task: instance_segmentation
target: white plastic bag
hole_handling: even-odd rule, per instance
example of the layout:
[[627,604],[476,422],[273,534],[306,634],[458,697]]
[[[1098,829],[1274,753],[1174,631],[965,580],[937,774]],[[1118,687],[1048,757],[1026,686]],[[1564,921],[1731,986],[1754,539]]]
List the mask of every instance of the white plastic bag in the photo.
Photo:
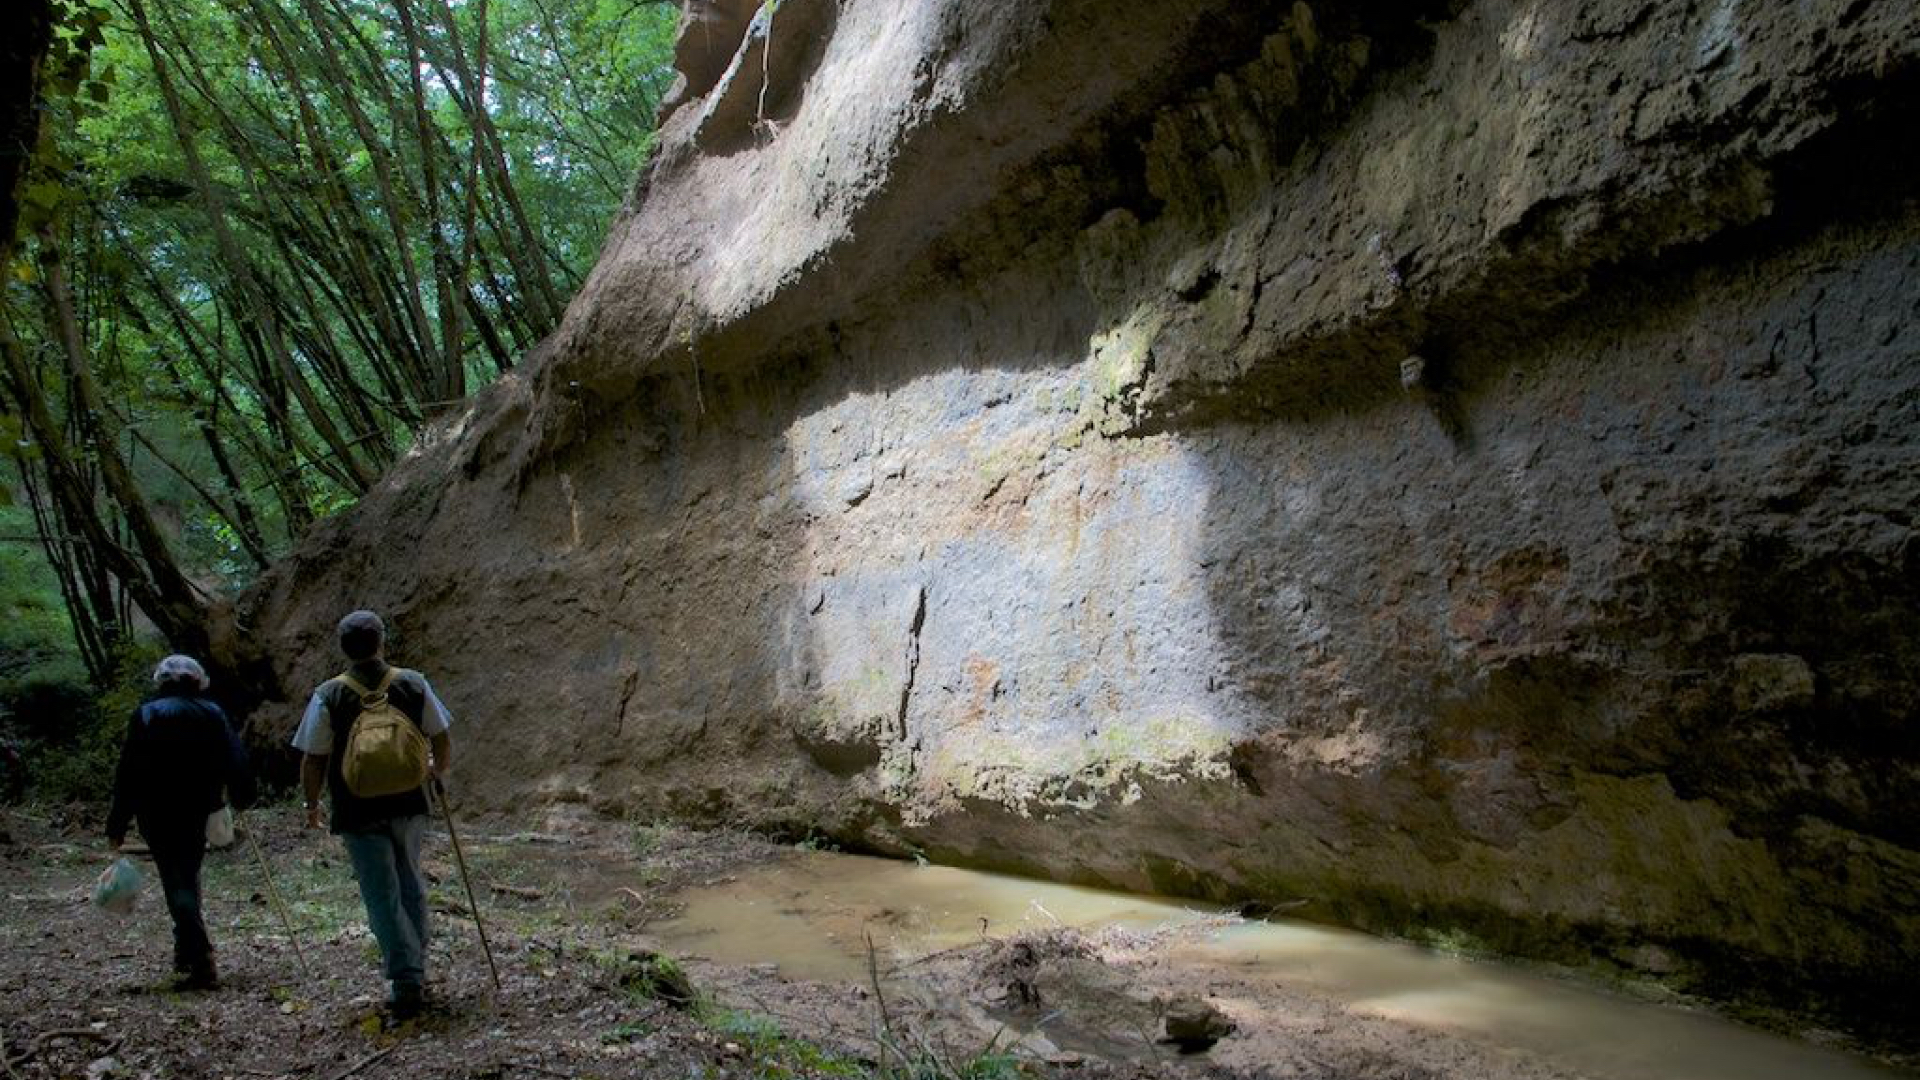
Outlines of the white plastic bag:
[[120,857],[104,870],[97,880],[93,890],[92,902],[103,910],[120,915],[131,914],[143,883],[143,876],[135,864],[127,857]]
[[224,806],[209,815],[206,822],[205,835],[208,846],[217,850],[224,849],[232,845],[236,838],[234,817],[231,807]]

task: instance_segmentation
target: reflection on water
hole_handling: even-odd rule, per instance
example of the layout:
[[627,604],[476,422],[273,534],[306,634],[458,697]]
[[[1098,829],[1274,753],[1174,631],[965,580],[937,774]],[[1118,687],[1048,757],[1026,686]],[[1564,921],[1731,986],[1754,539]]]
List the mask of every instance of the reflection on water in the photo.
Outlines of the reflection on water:
[[1600,1077],[1640,1080],[1862,1080],[1893,1075],[1858,1059],[1750,1029],[1705,1013],[1626,1000],[1603,992],[1485,962],[1465,960],[1348,931],[1295,922],[1247,923],[1227,927],[1175,952],[1181,960],[1278,978],[1318,989],[1347,1002],[1352,1011],[1471,1035],[1537,1053],[1558,1064]]
[[[1453,1032],[1542,1055],[1558,1065],[1607,1080],[1865,1080],[1893,1075],[1852,1057],[1748,1029],[1707,1014],[1641,1003],[1533,974],[1303,922],[1237,922],[1199,932],[1170,955],[1184,966],[1217,970],[1244,979],[1310,987],[1346,1003],[1350,1011]],[[864,981],[869,934],[883,964],[1022,929],[1063,925],[1147,930],[1204,923],[1215,911],[1174,902],[950,868],[813,852],[688,895],[686,914],[657,928],[670,948],[733,963],[774,962],[793,977]]]
[[867,974],[866,937],[871,936],[882,961],[908,959],[980,939],[983,933],[997,937],[1032,928],[1114,926],[1139,930],[1196,922],[1210,913],[1161,900],[958,869],[828,853],[810,853],[806,856],[744,875],[738,881],[688,893],[685,915],[654,927],[668,944],[717,960],[739,963],[775,962],[789,975],[802,978],[864,981]]

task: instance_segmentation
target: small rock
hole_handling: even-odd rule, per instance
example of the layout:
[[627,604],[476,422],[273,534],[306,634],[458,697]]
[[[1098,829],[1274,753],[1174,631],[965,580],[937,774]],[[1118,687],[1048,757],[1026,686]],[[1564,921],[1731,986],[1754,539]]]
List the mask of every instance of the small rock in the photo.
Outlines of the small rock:
[[850,509],[857,506],[871,494],[874,484],[871,472],[856,474],[841,481],[838,495],[846,508]]
[[1642,944],[1627,950],[1621,955],[1622,959],[1636,969],[1656,975],[1671,975],[1678,967],[1676,960],[1668,950],[1652,944]]
[[1733,660],[1733,694],[1735,707],[1744,712],[1760,712],[1803,706],[1813,701],[1816,691],[1814,674],[1805,659],[1793,654],[1743,654]]
[[1164,1016],[1165,1036],[1162,1041],[1173,1044],[1183,1053],[1198,1053],[1208,1049],[1235,1029],[1234,1023],[1223,1013],[1210,1003],[1194,998],[1181,998],[1169,1003]]

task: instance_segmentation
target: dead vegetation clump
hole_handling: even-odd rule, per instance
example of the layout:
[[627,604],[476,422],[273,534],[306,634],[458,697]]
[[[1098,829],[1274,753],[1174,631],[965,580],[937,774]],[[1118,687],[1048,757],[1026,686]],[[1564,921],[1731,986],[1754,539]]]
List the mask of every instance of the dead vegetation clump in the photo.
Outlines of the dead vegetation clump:
[[1023,932],[1003,939],[992,939],[987,953],[977,962],[974,978],[975,985],[990,1000],[1031,1007],[1041,1005],[1041,997],[1036,978],[1047,962],[1067,959],[1090,960],[1098,958],[1098,951],[1080,930],[1062,927]]

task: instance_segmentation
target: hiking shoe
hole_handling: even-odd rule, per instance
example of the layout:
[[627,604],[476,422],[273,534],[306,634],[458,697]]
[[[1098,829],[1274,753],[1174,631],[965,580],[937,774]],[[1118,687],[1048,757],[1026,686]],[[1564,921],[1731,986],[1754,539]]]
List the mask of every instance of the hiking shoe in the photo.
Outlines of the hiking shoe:
[[390,1013],[395,1021],[403,1022],[417,1018],[425,1011],[426,1001],[423,988],[417,984],[395,984],[388,1004]]
[[183,990],[208,991],[219,989],[219,982],[216,969],[210,958],[202,962],[189,965],[188,969],[175,984],[177,988]]

